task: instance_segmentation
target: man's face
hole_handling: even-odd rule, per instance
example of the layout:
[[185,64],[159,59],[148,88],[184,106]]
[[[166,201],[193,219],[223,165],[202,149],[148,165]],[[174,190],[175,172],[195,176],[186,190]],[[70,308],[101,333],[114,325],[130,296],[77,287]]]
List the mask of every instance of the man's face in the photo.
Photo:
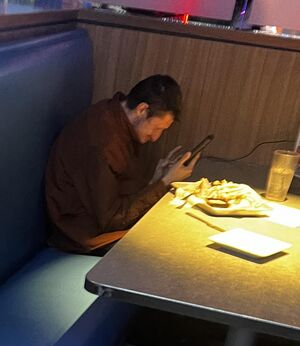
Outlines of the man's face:
[[143,144],[150,141],[154,142],[158,140],[164,131],[170,127],[174,121],[174,118],[172,113],[167,112],[162,115],[156,116],[155,115],[147,118],[142,118],[137,121],[133,124],[136,134],[140,143]]

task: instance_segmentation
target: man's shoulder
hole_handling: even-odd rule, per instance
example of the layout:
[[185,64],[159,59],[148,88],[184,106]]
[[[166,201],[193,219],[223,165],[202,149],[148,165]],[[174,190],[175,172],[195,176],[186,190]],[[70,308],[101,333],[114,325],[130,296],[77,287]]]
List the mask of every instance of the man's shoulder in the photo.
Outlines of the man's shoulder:
[[83,114],[92,116],[93,115],[98,116],[98,117],[108,112],[109,112],[109,107],[110,99],[105,99],[98,101],[91,105],[86,110]]

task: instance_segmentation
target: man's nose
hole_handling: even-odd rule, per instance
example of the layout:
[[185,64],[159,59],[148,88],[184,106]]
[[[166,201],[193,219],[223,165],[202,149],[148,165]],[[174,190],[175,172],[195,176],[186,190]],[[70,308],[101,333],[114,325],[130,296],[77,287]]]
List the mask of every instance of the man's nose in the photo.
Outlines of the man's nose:
[[151,141],[154,142],[155,142],[160,138],[161,134],[160,132],[159,134],[155,134],[151,136]]
[[154,142],[158,140],[160,138],[164,131],[162,130],[158,131],[155,131],[157,132],[153,133],[151,137],[152,137],[152,142]]

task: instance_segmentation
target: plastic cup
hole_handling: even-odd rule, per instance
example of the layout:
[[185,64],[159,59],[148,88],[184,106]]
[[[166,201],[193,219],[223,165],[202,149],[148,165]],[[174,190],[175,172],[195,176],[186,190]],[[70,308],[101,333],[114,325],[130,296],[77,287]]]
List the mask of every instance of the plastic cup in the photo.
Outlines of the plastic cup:
[[272,162],[269,172],[266,187],[266,191],[265,198],[276,201],[283,201],[285,200],[293,178],[295,171],[300,159],[300,154],[294,151],[280,150],[274,150]]

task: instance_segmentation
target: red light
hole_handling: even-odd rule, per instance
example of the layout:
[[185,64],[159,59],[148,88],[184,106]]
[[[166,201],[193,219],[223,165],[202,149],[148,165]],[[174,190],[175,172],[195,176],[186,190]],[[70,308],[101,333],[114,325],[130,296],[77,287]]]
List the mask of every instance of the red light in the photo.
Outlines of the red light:
[[190,14],[184,14],[182,17],[182,23],[186,25],[187,23],[188,25],[189,15]]

